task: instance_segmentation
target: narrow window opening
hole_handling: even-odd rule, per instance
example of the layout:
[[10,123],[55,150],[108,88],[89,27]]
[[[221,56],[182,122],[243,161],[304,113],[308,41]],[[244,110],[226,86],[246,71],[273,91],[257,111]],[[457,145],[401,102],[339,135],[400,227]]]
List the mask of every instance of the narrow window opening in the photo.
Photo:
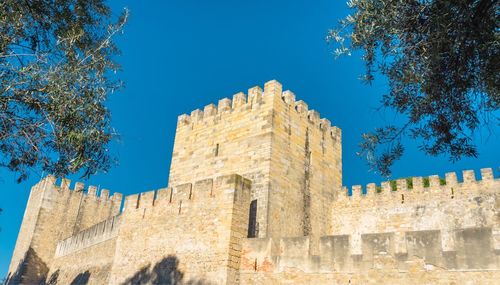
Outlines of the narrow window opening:
[[454,190],[455,189],[451,188],[451,199],[454,199]]
[[254,266],[254,270],[257,271],[257,259],[255,259]]
[[216,144],[215,151],[215,156],[216,158],[219,154],[219,144]]
[[401,194],[401,204],[404,204],[404,194]]
[[248,234],[247,237],[249,238],[253,238],[257,237],[257,200],[253,200],[250,205],[249,214]]
[[156,200],[157,202],[158,191],[155,190],[153,194],[153,206],[155,206]]
[[181,214],[182,206],[182,199],[179,203],[179,209],[178,214],[180,215]]
[[140,207],[141,197],[141,196],[140,193],[137,199],[135,207],[136,206],[135,208],[137,209]]

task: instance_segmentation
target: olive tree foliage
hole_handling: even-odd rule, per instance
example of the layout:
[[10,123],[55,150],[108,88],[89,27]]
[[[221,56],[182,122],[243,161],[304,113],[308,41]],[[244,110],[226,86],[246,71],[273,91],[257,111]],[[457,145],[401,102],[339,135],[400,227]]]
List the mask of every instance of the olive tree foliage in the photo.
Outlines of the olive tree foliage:
[[363,135],[359,154],[365,156],[372,169],[386,176],[391,175],[390,167],[404,153],[403,137],[419,140],[421,151],[433,156],[445,155],[453,161],[466,157],[477,157],[478,151],[473,139],[480,129],[487,125],[490,131],[499,126],[498,112],[500,101],[500,1],[494,0],[351,0],[346,3],[353,10],[352,14],[341,20],[337,27],[329,31],[326,39],[332,44],[336,56],[350,54],[354,50],[361,50],[366,64],[366,73],[362,78],[371,83],[376,73],[387,77],[389,84],[388,93],[382,97],[382,106],[393,109],[407,119],[399,124],[385,126]]
[[100,171],[105,171],[115,162],[107,147],[116,133],[110,125],[110,113],[104,104],[109,94],[121,87],[121,82],[114,75],[119,68],[113,59],[119,52],[113,41],[113,36],[120,32],[128,16],[127,9],[119,15],[113,15],[111,10],[103,0],[1,0],[0,5],[0,166],[15,173],[18,181],[26,179],[32,170],[45,171],[60,176],[70,173],[80,173],[86,177]]

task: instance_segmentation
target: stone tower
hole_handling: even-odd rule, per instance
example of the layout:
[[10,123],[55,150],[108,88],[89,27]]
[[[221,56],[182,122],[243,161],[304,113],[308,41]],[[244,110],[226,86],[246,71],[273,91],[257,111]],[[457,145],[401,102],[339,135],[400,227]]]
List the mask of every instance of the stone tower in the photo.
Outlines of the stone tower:
[[[329,120],[321,118],[315,110],[308,110],[307,104],[302,101],[295,101],[295,95],[289,91],[282,92],[282,85],[274,80],[266,83],[263,91],[259,86],[248,89],[248,100],[244,93],[235,94],[232,100],[227,98],[220,100],[217,107],[213,104],[205,106],[203,111],[195,110],[189,115],[180,115],[178,121],[169,179],[169,185],[177,185],[190,182],[196,177],[205,177],[209,178],[236,173],[252,181],[252,204],[254,221],[250,221],[249,236],[270,237],[276,240],[284,236],[313,236],[312,240],[330,233],[327,219],[331,214],[334,189],[341,187],[341,131],[336,127],[332,127]],[[314,243],[310,250],[314,252],[318,249]]]

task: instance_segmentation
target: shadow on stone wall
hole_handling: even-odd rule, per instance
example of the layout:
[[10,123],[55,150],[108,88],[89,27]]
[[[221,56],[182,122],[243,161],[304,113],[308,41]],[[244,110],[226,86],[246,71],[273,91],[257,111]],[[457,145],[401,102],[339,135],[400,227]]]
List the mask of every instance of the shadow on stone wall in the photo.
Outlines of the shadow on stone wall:
[[60,270],[59,269],[57,270],[50,275],[50,276],[47,280],[46,285],[56,285],[58,280]]
[[135,285],[150,284],[173,285],[179,285],[183,284],[188,285],[205,285],[210,284],[203,280],[191,280],[184,282],[184,273],[178,269],[179,261],[177,257],[173,255],[169,255],[157,263],[153,266],[150,264],[142,268],[124,282],[123,281],[122,285]]
[[[84,285],[88,284],[91,275],[89,271],[88,270],[86,271],[78,274],[69,284],[70,285]],[[50,276],[45,283],[39,284],[42,285],[57,285],[62,283],[58,283],[58,279],[60,270],[58,269],[50,275]]]
[[[169,255],[154,265],[151,264],[142,268],[124,282],[123,285],[159,284],[164,285],[207,285],[211,283],[204,280],[198,280],[192,279],[184,282],[184,273],[179,268],[179,261],[177,257],[173,255]],[[38,256],[34,250],[30,248],[14,273],[10,273],[4,284],[7,285],[28,284],[39,285],[57,285],[59,277],[60,271],[56,270],[47,279],[48,268],[42,260]],[[72,285],[87,285],[90,279],[91,274],[88,270],[77,275],[69,284]]]
[[84,285],[88,284],[90,277],[91,273],[87,270],[86,272],[80,273],[71,281],[70,285]]
[[11,272],[7,277],[5,284],[7,285],[24,284],[44,284],[47,275],[49,270],[47,266],[34,250],[30,247],[19,264],[15,272]]
[[[25,284],[42,285],[56,285],[60,284],[58,281],[60,270],[59,269],[54,272],[45,281],[44,278],[47,273],[43,276],[38,276],[34,282],[32,278],[28,278],[26,272],[30,273],[29,270],[23,269],[29,267],[31,263],[22,262],[14,274],[10,274],[7,278],[5,282],[0,284],[11,285]],[[84,285],[88,284],[91,275],[88,270],[78,274],[68,285]],[[26,255],[33,254],[35,253],[31,252]]]

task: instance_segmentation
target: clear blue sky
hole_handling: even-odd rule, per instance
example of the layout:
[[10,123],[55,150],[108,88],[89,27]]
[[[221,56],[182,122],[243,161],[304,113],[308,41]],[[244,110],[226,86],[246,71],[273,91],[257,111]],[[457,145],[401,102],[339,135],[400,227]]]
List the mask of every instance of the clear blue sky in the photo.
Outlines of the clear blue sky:
[[[117,0],[111,2],[116,11],[125,5],[131,10],[131,17],[118,41],[123,54],[118,60],[124,66],[121,75],[127,88],[110,96],[109,105],[113,114],[113,123],[121,135],[120,141],[113,144],[112,148],[120,163],[108,173],[94,176],[87,182],[127,194],[166,187],[177,116],[234,94],[273,79],[280,81],[284,88],[294,91],[297,97],[307,102],[311,110],[315,109],[343,130],[343,181],[345,185],[380,182],[382,178],[368,171],[365,161],[355,155],[361,134],[386,123],[394,123],[395,117],[390,111],[376,112],[381,96],[386,89],[385,80],[377,80],[373,86],[364,85],[357,79],[363,72],[363,64],[358,54],[335,61],[324,40],[327,29],[335,25],[338,19],[349,13],[344,1],[332,0],[310,1],[192,1],[147,1]],[[468,159],[452,164],[442,157],[430,158],[418,152],[414,143],[409,142],[406,155],[394,166],[394,177],[422,176],[474,168],[478,174],[480,167],[499,167],[498,134],[490,137],[485,133],[478,140],[480,155],[479,159]],[[5,276],[22,219],[30,188],[40,177],[42,173],[34,173],[28,181],[16,185],[12,175],[0,168],[0,207],[5,210],[0,216],[0,277]]]

